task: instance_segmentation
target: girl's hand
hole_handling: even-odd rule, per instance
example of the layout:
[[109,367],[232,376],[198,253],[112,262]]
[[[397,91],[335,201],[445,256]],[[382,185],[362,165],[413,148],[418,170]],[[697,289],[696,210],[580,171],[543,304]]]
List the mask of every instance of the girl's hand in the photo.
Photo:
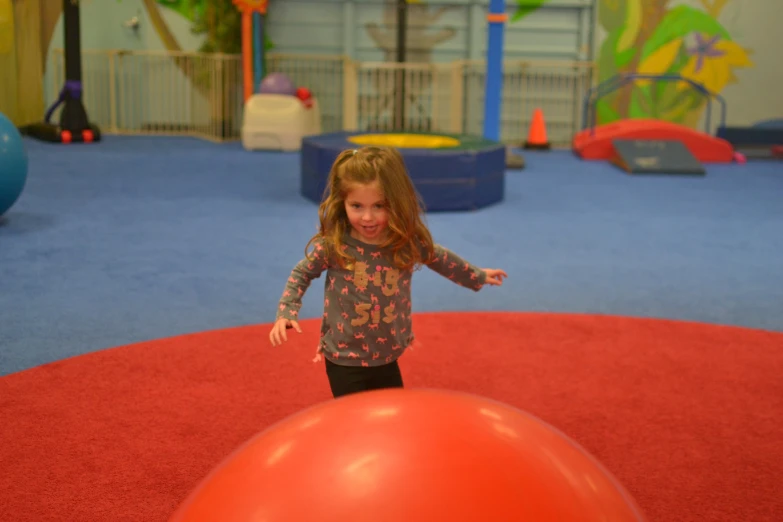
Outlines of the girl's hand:
[[287,341],[287,335],[286,330],[289,328],[294,328],[297,332],[302,333],[297,321],[282,318],[277,320],[270,332],[269,337],[272,346],[281,345],[283,341]]
[[485,284],[496,286],[501,286],[503,282],[503,278],[508,277],[507,273],[500,269],[483,269],[486,274],[486,280]]

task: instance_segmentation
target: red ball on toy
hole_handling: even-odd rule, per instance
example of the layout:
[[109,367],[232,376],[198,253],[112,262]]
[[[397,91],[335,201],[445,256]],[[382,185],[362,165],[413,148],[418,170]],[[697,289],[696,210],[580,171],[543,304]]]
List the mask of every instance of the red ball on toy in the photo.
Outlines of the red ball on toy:
[[304,87],[299,87],[296,92],[296,95],[304,104],[308,108],[312,106],[312,94],[310,90]]
[[254,437],[218,466],[197,488],[173,516],[172,522],[220,521],[225,522],[324,522],[365,521],[418,522],[448,521],[452,522],[501,521],[638,522],[644,519],[622,486],[593,458],[569,438],[533,416],[500,403],[468,394],[429,390],[394,389],[361,393],[325,402],[286,419]]

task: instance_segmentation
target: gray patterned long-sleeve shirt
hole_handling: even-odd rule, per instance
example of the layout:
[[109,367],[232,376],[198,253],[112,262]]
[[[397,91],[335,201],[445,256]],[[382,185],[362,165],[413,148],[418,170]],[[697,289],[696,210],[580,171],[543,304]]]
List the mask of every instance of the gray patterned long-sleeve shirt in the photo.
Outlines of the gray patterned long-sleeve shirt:
[[[291,273],[279,302],[276,319],[284,318],[297,321],[302,304],[302,298],[312,281],[326,271],[324,308],[319,349],[327,359],[337,364],[349,366],[372,366],[390,363],[397,359],[413,341],[411,314],[411,289],[412,271],[402,271],[394,267],[382,249],[346,235],[343,246],[356,261],[352,268],[343,268],[326,258],[321,242],[315,242],[312,261],[304,258],[296,264]],[[478,292],[486,281],[486,273],[449,250],[436,244],[433,260],[425,266],[462,286]]]

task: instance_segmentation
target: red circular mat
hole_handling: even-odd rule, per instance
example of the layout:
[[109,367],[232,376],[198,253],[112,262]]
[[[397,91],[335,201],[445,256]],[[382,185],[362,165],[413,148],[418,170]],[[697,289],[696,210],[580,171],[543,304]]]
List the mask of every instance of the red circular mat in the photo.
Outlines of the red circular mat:
[[[407,385],[466,391],[502,401],[531,413],[563,431],[596,456],[631,492],[651,522],[782,521],[783,501],[780,488],[783,464],[783,334],[746,329],[671,321],[576,315],[508,313],[439,313],[416,315],[415,328],[422,345],[406,354],[401,362]],[[264,427],[314,403],[331,398],[322,366],[311,363],[318,335],[317,320],[303,321],[304,334],[291,333],[288,344],[274,349],[268,345],[268,325],[205,332],[115,348],[49,364],[0,379],[0,521],[165,521],[196,484],[222,459]]]

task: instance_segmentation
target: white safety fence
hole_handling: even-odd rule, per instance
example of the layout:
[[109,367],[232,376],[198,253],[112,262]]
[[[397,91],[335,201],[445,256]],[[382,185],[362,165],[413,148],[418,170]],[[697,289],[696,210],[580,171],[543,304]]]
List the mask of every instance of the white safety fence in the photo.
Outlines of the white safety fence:
[[[82,69],[84,100],[90,118],[106,133],[190,135],[217,141],[238,140],[241,131],[243,98],[241,57],[233,55],[180,52],[128,51],[115,50],[104,51],[83,50]],[[356,130],[360,131],[389,130],[403,126],[407,130],[479,135],[483,133],[485,65],[484,61],[458,61],[450,63],[406,63],[358,62],[342,56],[273,54],[267,56],[267,71],[285,73],[295,85],[309,88],[318,99],[321,110],[323,131]],[[512,145],[525,141],[534,109],[539,108],[544,112],[549,140],[556,147],[568,147],[573,136],[580,129],[583,101],[593,81],[594,64],[585,62],[505,61],[502,87],[501,140]],[[54,52],[47,93],[52,103],[64,81],[64,56],[61,49]]]

